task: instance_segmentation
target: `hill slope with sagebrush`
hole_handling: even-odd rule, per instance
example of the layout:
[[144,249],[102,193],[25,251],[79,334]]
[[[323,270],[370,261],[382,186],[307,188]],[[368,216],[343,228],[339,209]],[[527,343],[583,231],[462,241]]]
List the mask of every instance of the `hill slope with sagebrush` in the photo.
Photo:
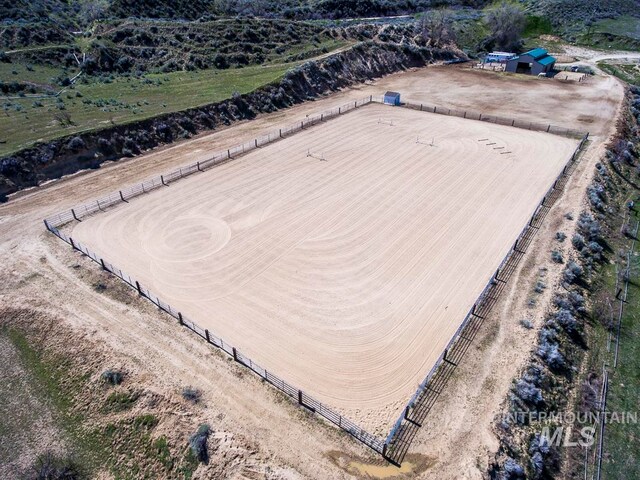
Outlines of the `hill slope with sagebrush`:
[[608,0],[604,1],[598,0],[526,0],[525,5],[528,12],[548,19],[558,32],[564,34],[581,32],[601,20],[608,19],[615,19],[625,16],[640,18],[640,0]]
[[267,18],[308,19],[330,19],[360,17],[386,16],[418,13],[430,8],[443,7],[481,7],[487,4],[488,0],[263,0],[95,0],[74,1],[53,0],[0,0],[0,7],[2,22],[40,22],[52,20],[59,24],[80,26],[90,24],[93,20],[119,19],[132,17],[154,19],[177,20],[193,20],[215,16],[257,16]]

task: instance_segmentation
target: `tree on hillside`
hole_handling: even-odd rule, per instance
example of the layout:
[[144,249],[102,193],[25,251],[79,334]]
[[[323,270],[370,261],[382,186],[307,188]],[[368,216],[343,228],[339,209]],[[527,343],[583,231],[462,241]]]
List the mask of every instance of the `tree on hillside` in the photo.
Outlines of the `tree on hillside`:
[[448,44],[456,40],[453,29],[453,20],[451,12],[446,9],[430,10],[423,15],[420,23],[421,33],[422,37],[428,45],[436,47]]
[[521,37],[525,27],[526,20],[523,8],[519,5],[506,0],[502,0],[487,9],[485,15],[485,20],[491,32],[490,36],[484,44],[490,49],[493,48],[506,51],[518,51],[522,45],[522,41]]

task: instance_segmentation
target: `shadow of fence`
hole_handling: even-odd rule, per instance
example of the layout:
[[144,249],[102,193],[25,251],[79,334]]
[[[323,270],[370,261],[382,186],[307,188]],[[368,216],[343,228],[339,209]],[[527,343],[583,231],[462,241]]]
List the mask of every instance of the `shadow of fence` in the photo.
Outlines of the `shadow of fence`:
[[465,355],[483,323],[491,312],[510,279],[514,274],[537,232],[551,208],[560,197],[567,182],[576,165],[588,137],[586,133],[580,143],[550,189],[546,193],[530,220],[518,237],[514,245],[501,264],[462,323],[431,371],[420,385],[391,430],[385,442],[383,454],[387,460],[396,465],[401,464],[411,444],[443,389],[453,374],[456,368]]

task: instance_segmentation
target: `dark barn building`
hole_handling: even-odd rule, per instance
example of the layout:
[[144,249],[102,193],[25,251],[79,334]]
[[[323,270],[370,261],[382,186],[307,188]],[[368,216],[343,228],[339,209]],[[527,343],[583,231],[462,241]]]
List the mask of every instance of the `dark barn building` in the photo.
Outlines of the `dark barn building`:
[[546,50],[541,48],[537,48],[524,53],[513,58],[507,61],[505,69],[506,72],[518,73],[534,75],[538,75],[542,73],[549,74],[553,69],[555,65],[556,59],[548,54]]

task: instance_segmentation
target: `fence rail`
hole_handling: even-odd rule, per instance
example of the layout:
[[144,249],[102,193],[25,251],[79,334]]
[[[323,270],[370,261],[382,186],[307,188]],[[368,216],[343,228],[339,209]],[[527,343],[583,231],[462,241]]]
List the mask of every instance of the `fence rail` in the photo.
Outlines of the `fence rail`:
[[558,197],[588,137],[588,133],[584,134],[577,131],[555,126],[498,117],[409,102],[401,106],[405,108],[522,128],[571,137],[581,135],[582,140],[555,183],[545,195],[528,223],[471,310],[464,319],[430,371],[411,398],[385,440],[377,437],[257,364],[223,339],[201,327],[155,295],[132,277],[63,232],[58,227],[77,221],[165,186],[195,173],[204,171],[233,160],[246,153],[317,124],[371,103],[383,103],[383,98],[370,96],[313,116],[218,153],[205,160],[183,166],[173,171],[146,180],[100,198],[46,218],[43,222],[49,231],[100,265],[104,270],[117,276],[147,299],[212,345],[222,350],[296,402],[336,425],[395,464],[400,464],[418,428],[451,374],[457,363],[469,346],[482,321],[495,302],[550,207]]
[[[544,132],[572,138],[582,138],[588,133],[586,132],[557,126],[546,123],[541,123],[476,112],[469,110],[460,110],[409,101],[405,101],[400,106],[405,108],[444,115],[458,117],[466,119],[475,120],[528,130]],[[383,103],[383,98],[373,97],[371,102],[378,103]]]
[[86,217],[102,211],[114,205],[127,202],[133,198],[150,192],[198,172],[204,171],[235,159],[258,148],[294,134],[325,121],[347,113],[372,102],[374,97],[369,96],[312,116],[308,116],[300,121],[267,133],[252,140],[229,148],[225,151],[219,152],[207,159],[181,167],[176,170],[157,176],[84,204],[76,206],[67,211],[62,212],[49,217],[44,221],[49,225],[57,228],[74,220],[79,221]]
[[572,172],[588,138],[588,133],[586,133],[564,167],[554,183],[542,198],[529,221],[522,230],[513,246],[504,258],[473,306],[467,314],[428,374],[420,384],[390,431],[385,441],[387,448],[386,457],[395,464],[401,463],[413,439],[444,385],[452,375],[453,371],[468,349],[483,320],[487,317],[505,286],[508,279],[514,272],[541,223],[553,204],[560,196],[568,179]]
[[49,223],[46,228],[52,233],[94,261],[106,271],[120,278],[140,295],[153,303],[159,308],[177,320],[180,324],[194,332],[212,345],[222,350],[233,357],[235,361],[246,367],[294,400],[300,405],[309,409],[346,431],[360,441],[378,452],[383,454],[384,446],[383,440],[368,432],[353,422],[328,407],[301,390],[289,384],[253,361],[226,341],[200,326],[154,294],[147,288],[115,266],[89,249],[81,243],[68,236]]

